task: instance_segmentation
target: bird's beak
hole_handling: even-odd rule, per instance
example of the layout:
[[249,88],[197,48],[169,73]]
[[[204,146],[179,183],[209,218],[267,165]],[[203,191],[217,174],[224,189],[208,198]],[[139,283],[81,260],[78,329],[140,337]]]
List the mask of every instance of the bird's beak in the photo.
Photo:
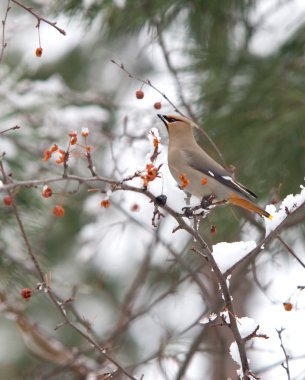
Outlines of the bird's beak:
[[157,116],[161,119],[164,124],[165,124],[166,128],[168,128],[168,124],[166,119],[165,116],[166,115],[157,114]]

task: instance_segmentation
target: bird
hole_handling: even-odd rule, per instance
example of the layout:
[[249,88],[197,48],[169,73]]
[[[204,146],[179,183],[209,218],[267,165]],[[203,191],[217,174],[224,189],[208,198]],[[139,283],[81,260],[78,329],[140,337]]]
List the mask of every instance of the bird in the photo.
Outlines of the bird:
[[170,172],[176,181],[181,183],[180,188],[202,200],[202,205],[231,204],[256,213],[269,219],[272,219],[272,215],[258,206],[253,202],[257,197],[254,192],[238,182],[232,177],[231,173],[209,155],[200,147],[195,139],[193,132],[193,128],[199,128],[192,120],[184,116],[172,114],[165,115],[157,114],[164,124],[168,132],[169,137],[168,156],[168,164]]

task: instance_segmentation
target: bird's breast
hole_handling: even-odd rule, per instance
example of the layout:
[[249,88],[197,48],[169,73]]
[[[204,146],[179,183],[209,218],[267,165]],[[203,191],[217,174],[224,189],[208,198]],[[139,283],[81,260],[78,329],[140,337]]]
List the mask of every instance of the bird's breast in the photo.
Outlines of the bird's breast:
[[215,192],[215,180],[207,176],[192,168],[188,163],[188,159],[187,155],[183,151],[183,149],[169,149],[168,154],[168,160],[169,170],[181,189],[199,198],[212,194],[217,197],[217,195]]

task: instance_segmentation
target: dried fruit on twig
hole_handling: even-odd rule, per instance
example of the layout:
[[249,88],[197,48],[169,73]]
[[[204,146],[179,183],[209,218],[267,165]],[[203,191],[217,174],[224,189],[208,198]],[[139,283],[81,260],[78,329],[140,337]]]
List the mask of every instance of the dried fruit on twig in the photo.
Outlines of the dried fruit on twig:
[[3,201],[4,205],[8,206],[12,206],[11,205],[13,201],[11,196],[5,196],[3,199]]
[[53,215],[56,217],[63,217],[65,215],[65,211],[64,207],[60,205],[56,205],[53,209]]
[[157,102],[155,103],[154,104],[154,108],[158,110],[161,109],[162,105],[161,102]]
[[44,198],[48,198],[52,196],[53,192],[51,188],[52,187],[50,187],[46,185],[43,188],[42,193],[42,195]]
[[136,98],[139,99],[143,99],[144,98],[144,94],[143,90],[139,89],[141,90],[137,90],[136,93]]
[[40,47],[36,49],[36,55],[37,57],[41,57],[43,52],[43,49]]
[[293,308],[293,306],[291,302],[284,302],[283,305],[285,310],[287,311],[291,311]]
[[32,290],[29,288],[23,288],[20,293],[22,297],[25,301],[27,301],[31,298],[32,294]]

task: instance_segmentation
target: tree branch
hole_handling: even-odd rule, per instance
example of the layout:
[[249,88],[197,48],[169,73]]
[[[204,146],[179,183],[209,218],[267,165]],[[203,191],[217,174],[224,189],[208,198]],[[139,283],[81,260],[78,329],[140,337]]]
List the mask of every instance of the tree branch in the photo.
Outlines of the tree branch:
[[11,1],[28,12],[32,15],[37,19],[37,23],[36,27],[38,28],[39,27],[41,22],[44,22],[48,24],[53,27],[61,33],[61,34],[66,35],[66,34],[65,30],[60,28],[56,25],[58,23],[56,22],[52,22],[48,20],[43,17],[39,16],[38,14],[34,12],[32,8],[28,7],[27,7],[16,0],[9,0]]
[[282,366],[285,370],[287,375],[287,379],[290,380],[291,380],[290,374],[289,363],[289,356],[287,352],[283,343],[282,334],[285,329],[283,328],[279,329],[281,330],[275,330],[277,331],[280,342],[280,346],[284,354],[285,359],[285,363],[282,363]]
[[11,8],[10,5],[10,0],[8,0],[7,6],[4,18],[2,21],[2,38],[0,54],[0,65],[4,55],[4,51],[7,45],[7,44],[5,41],[5,28],[8,15],[9,12]]

